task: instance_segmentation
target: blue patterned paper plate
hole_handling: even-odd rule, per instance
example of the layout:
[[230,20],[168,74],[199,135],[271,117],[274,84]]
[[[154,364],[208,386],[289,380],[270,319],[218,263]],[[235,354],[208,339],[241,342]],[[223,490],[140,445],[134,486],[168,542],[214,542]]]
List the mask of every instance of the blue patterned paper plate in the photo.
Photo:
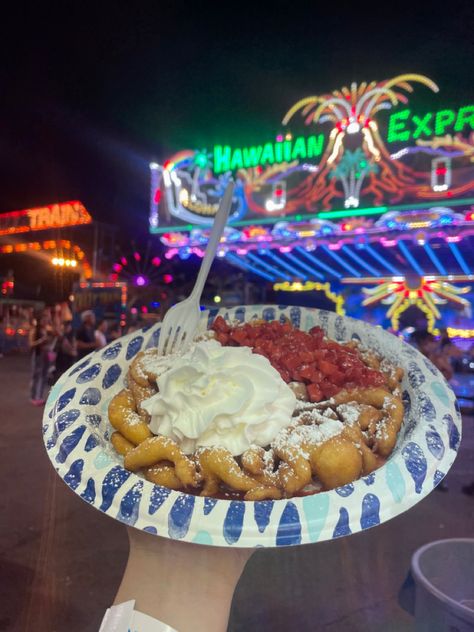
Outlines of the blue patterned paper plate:
[[357,338],[365,345],[383,354],[404,368],[403,393],[405,417],[395,450],[386,464],[370,475],[338,489],[302,498],[274,501],[231,501],[202,498],[157,486],[122,468],[122,458],[116,454],[109,441],[111,430],[107,415],[109,401],[122,387],[129,363],[139,350],[156,345],[159,337],[159,325],[130,334],[93,353],[72,368],[52,389],[47,402],[43,422],[44,441],[50,458],[59,475],[71,489],[90,505],[128,525],[165,537],[208,545],[246,547],[271,547],[312,543],[348,535],[377,525],[405,511],[429,494],[443,478],[454,461],[461,437],[461,420],[454,395],[440,372],[421,354],[392,335],[359,321],[319,310],[296,307],[250,306],[203,312],[203,329],[218,314],[241,321],[257,317],[269,320],[289,317],[294,325],[306,330],[318,324],[335,340],[344,341]]

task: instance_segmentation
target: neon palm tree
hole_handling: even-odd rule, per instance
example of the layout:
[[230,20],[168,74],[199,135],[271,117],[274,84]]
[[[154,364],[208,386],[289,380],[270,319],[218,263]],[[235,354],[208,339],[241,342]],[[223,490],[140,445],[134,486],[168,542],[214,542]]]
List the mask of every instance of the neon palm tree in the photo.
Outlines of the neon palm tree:
[[377,173],[378,169],[377,165],[369,161],[360,147],[354,151],[346,150],[343,156],[337,165],[330,173],[330,177],[339,179],[343,187],[345,198],[345,208],[357,208],[359,205],[360,192],[365,176],[370,173]]

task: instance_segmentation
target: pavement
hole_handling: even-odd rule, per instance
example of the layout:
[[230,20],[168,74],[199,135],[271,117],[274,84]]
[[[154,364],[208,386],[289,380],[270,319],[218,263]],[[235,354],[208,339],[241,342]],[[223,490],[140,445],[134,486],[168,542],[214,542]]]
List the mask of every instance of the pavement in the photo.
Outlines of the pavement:
[[[32,407],[28,401],[29,358],[22,356],[0,357],[0,391],[2,430],[0,434],[0,479],[3,499],[0,523],[0,632],[97,632],[104,612],[114,598],[126,563],[128,542],[124,526],[87,506],[61,481],[50,464],[42,443],[41,430],[42,410]],[[411,556],[418,547],[433,540],[455,537],[474,537],[474,498],[461,493],[461,486],[474,480],[474,416],[465,415],[460,453],[446,480],[449,491],[435,491],[408,512],[368,531],[329,542],[277,550],[258,550],[249,562],[235,592],[228,632],[335,631],[340,632],[413,631],[414,586],[409,573]]]

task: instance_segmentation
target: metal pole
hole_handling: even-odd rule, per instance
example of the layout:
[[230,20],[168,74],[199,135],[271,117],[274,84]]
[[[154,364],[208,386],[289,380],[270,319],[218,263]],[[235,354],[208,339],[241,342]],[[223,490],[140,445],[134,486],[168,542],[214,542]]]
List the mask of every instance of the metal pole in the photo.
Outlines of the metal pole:
[[93,248],[93,252],[92,271],[93,279],[97,279],[97,273],[98,239],[98,224],[95,220],[94,223],[94,233]]

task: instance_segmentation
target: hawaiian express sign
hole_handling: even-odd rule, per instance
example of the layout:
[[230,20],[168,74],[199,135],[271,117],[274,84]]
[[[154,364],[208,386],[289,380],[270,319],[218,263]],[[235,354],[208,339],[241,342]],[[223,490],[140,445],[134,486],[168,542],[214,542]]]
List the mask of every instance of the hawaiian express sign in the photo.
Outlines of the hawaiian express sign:
[[69,201],[71,202],[60,203],[34,208],[0,214],[0,235],[14,234],[27,232],[87,224],[92,223],[92,218],[81,202],[77,201]]
[[233,148],[229,146],[215,145],[213,153],[214,163],[214,173],[221,173],[226,171],[251,168],[259,166],[277,164],[308,159],[317,158],[322,154],[325,142],[325,138],[323,134],[306,137],[301,136],[273,142],[268,142],[262,145],[239,148]]
[[[289,134],[277,137],[276,141],[247,147],[232,147],[228,145],[215,145],[213,149],[213,158],[214,172],[218,174],[224,172],[295,161],[312,160],[321,156],[326,145],[326,137],[322,133],[317,135],[293,137]],[[456,110],[444,109],[434,112],[429,112],[419,115],[407,109],[391,114],[388,121],[386,143],[407,142],[411,140],[426,139],[451,133],[460,133],[469,134],[474,128],[474,105],[467,105]]]

